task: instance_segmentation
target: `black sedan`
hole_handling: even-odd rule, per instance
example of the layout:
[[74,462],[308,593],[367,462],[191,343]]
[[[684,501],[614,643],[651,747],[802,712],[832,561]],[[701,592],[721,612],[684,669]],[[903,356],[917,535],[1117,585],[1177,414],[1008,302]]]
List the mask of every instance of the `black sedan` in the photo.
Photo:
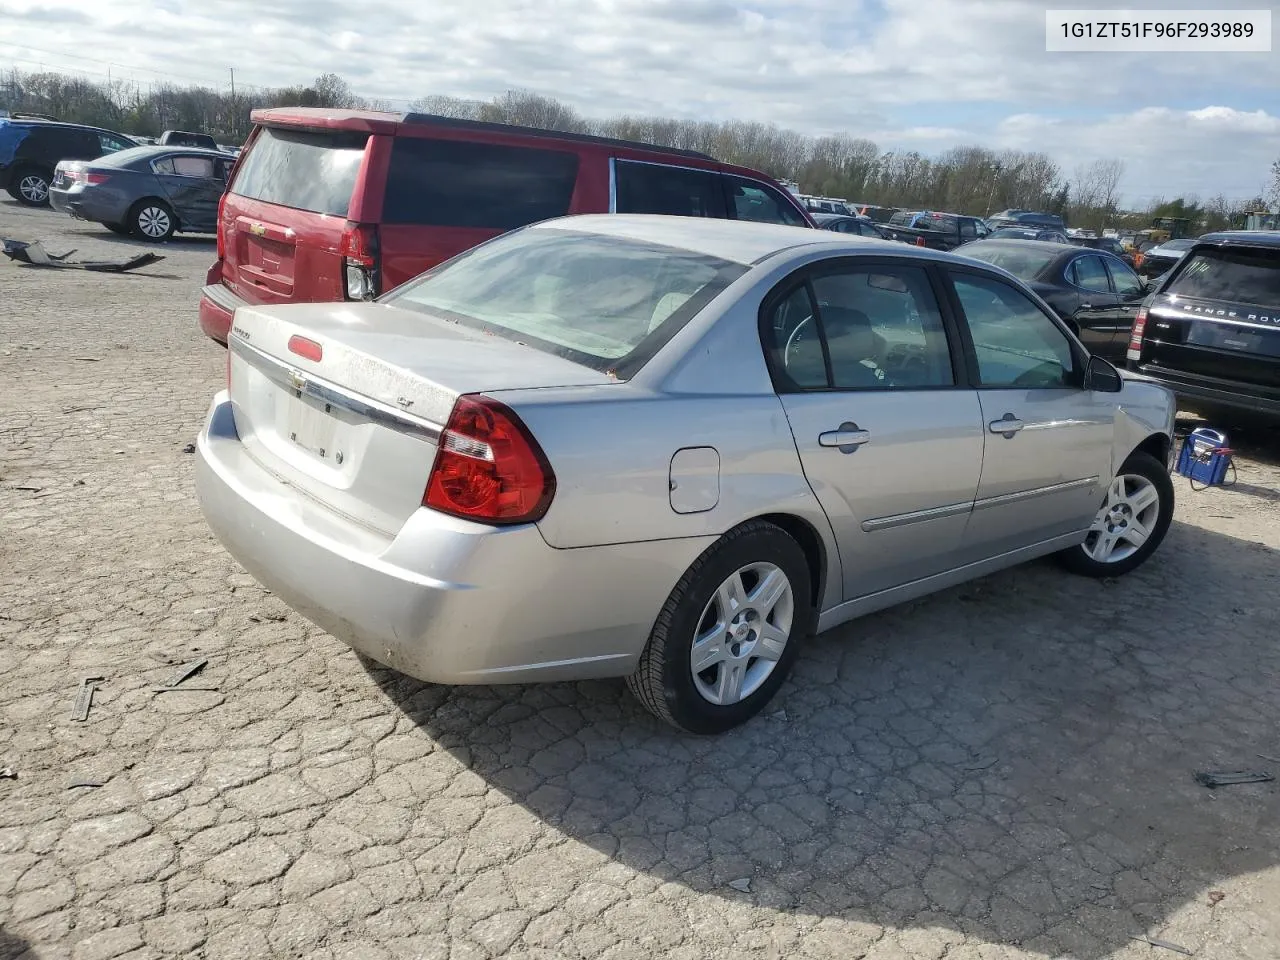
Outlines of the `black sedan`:
[[1024,240],[987,239],[963,245],[955,253],[999,266],[1025,281],[1066,321],[1077,329],[1082,341],[1091,352],[1111,361],[1123,363],[1133,320],[1150,287],[1120,258],[1108,252],[1064,244]]
[[883,239],[886,237],[869,217],[822,213],[811,213],[812,219],[819,228],[843,233]]
[[1191,238],[1183,238],[1168,241],[1150,248],[1143,253],[1141,261],[1137,265],[1138,273],[1148,278],[1159,276],[1170,271],[1198,241]]
[[125,150],[91,161],[63,161],[57,165],[49,194],[52,207],[77,218],[101,223],[115,232],[154,242],[165,241],[175,232],[215,233],[218,207],[234,158],[218,151],[170,146],[145,146]]

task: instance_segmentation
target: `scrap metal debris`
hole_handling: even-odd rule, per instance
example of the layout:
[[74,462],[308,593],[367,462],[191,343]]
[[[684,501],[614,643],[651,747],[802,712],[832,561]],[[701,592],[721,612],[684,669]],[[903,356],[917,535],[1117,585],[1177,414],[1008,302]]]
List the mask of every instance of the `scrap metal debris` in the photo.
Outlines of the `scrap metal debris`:
[[1178,944],[1155,938],[1148,937],[1144,935],[1131,936],[1132,940],[1146,943],[1154,947],[1158,947],[1188,956],[1192,956],[1193,952],[1189,949]]
[[193,443],[187,443],[182,449],[183,454],[191,454],[195,453],[196,449],[196,445]]
[[1270,773],[1262,772],[1240,771],[1238,772],[1199,772],[1194,775],[1195,780],[1205,787],[1212,788],[1228,785],[1269,782],[1275,779]]
[[87,779],[75,780],[67,784],[67,789],[86,788],[99,788],[104,786],[104,782]]
[[742,893],[749,893],[751,888],[751,882],[750,878],[742,878],[729,881],[728,886]]
[[0,779],[10,779],[17,780],[18,776],[11,766],[0,768]]
[[71,268],[102,272],[124,272],[162,261],[164,257],[151,252],[142,253],[122,260],[73,260],[67,259],[77,251],[73,249],[61,254],[50,254],[38,240],[30,242],[6,238],[0,238],[4,254],[13,261],[39,267],[56,268]]
[[98,676],[85,676],[81,682],[73,708],[72,715],[72,720],[80,722],[87,721],[94,693],[98,689],[97,684],[104,681],[106,677]]
[[210,661],[206,658],[186,663],[177,675],[167,684],[152,687],[152,691],[156,693],[171,692],[214,692],[218,691],[218,686],[201,686],[186,684],[185,682],[200,673]]

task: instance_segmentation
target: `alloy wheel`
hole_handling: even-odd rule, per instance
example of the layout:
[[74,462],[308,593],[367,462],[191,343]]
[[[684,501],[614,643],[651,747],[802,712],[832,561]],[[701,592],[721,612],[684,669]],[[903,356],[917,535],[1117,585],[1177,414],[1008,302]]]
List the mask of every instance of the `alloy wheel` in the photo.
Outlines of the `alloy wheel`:
[[1117,563],[1130,557],[1146,543],[1155,528],[1160,513],[1160,495],[1153,483],[1145,477],[1134,474],[1122,474],[1113,481],[1084,542],[1083,549],[1090,558],[1101,563]]
[[155,206],[149,206],[144,208],[139,212],[137,220],[139,230],[145,235],[154,239],[162,238],[170,232],[171,222],[169,214],[163,208]]
[[752,695],[775,669],[789,640],[795,613],[795,600],[792,586],[785,572],[773,563],[759,562],[746,565],[729,576],[714,593],[700,617],[690,654],[690,666],[695,687],[704,700],[720,706],[736,704]]
[[37,174],[29,174],[21,178],[19,185],[19,192],[29,202],[35,204],[42,204],[47,200],[49,191],[48,182],[41,176]]

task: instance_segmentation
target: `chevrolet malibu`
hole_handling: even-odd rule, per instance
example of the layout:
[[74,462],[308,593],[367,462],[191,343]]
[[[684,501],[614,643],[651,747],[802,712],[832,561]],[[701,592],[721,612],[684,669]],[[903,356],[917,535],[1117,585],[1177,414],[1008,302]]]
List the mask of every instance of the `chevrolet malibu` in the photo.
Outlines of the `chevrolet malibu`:
[[1116,577],[1144,563],[1165,536],[1175,504],[1166,468],[1176,405],[1164,387],[1124,379],[1105,361],[1092,357],[1045,303],[1002,269],[927,249],[824,231],[706,219],[608,215],[553,220],[506,234],[449,261],[373,302],[240,307],[229,338],[227,389],[216,396],[198,443],[198,491],[206,519],[233,556],[292,607],[364,655],[423,680],[461,685],[624,676],[642,704],[664,720],[693,733],[721,732],[754,716],[780,688],[806,638],[856,617],[1046,554],[1078,574]]

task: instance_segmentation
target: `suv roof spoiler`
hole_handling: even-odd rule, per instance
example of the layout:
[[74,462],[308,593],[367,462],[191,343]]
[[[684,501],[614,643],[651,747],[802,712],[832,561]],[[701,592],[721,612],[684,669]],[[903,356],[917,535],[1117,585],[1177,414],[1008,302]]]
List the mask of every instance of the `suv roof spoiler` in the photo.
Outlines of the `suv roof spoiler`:
[[372,133],[393,133],[398,125],[430,126],[541,138],[651,151],[720,163],[716,158],[701,152],[634,141],[494,122],[463,119],[418,112],[398,113],[317,108],[276,108],[252,111],[251,119],[254,124],[299,126],[325,129],[366,131]]

